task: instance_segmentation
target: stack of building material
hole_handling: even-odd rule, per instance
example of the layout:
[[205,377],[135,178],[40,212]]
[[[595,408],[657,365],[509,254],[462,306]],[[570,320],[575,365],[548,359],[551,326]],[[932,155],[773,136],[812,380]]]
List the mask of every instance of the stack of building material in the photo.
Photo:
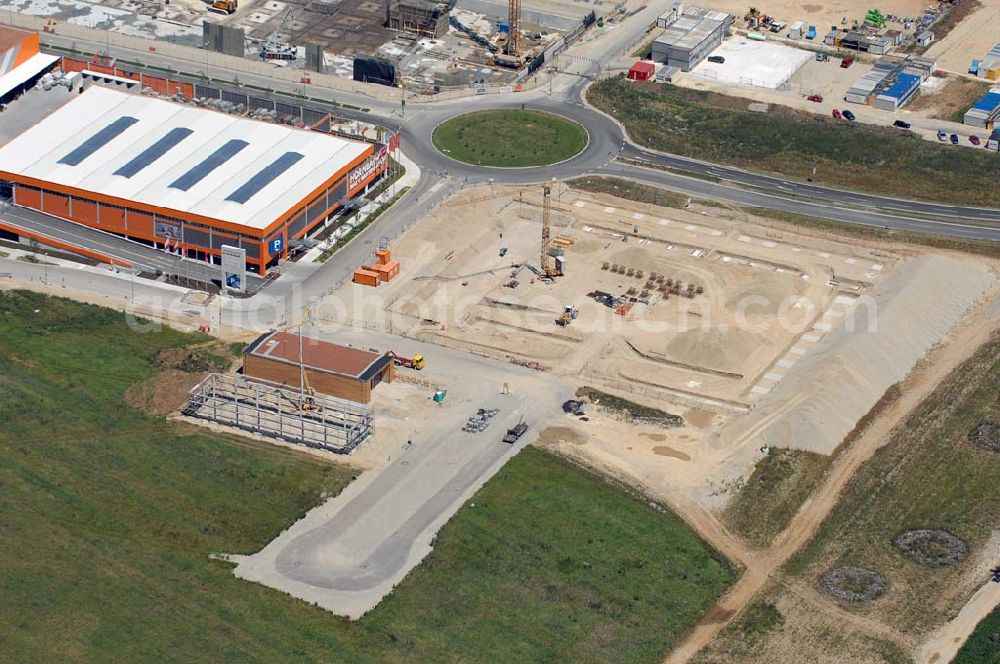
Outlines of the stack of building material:
[[366,267],[362,267],[355,270],[353,277],[353,282],[361,285],[377,287],[380,282],[379,273]]

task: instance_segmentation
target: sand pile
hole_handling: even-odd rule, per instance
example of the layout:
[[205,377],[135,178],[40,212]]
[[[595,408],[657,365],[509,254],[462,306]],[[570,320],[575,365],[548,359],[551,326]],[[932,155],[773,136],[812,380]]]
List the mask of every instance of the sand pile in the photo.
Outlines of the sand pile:
[[676,361],[691,365],[724,371],[738,371],[746,359],[762,342],[758,335],[744,330],[735,329],[726,331],[693,329],[677,334],[666,347],[666,355]]
[[994,277],[983,267],[940,256],[924,256],[910,260],[886,276],[876,288],[871,298],[862,298],[844,323],[853,322],[854,332],[843,323],[792,367],[774,390],[761,400],[750,416],[734,423],[726,435],[736,437],[757,426],[790,400],[799,399],[797,403],[760,431],[753,444],[801,449],[829,455],[891,385],[904,378],[924,355],[949,332],[967,310],[994,282]]
[[747,315],[758,316],[766,315],[771,316],[777,314],[784,301],[786,310],[801,293],[800,288],[801,281],[795,276],[774,272],[768,272],[759,275],[735,289],[728,295],[725,305],[732,312],[743,310]]

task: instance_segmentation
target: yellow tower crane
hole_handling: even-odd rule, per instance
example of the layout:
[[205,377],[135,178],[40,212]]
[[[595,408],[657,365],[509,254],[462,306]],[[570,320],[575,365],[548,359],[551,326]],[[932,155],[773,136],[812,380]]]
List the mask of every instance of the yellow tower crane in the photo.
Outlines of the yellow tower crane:
[[520,42],[520,32],[519,25],[521,13],[521,0],[509,0],[509,11],[508,24],[509,32],[504,50],[506,55],[516,58],[520,58],[521,53]]

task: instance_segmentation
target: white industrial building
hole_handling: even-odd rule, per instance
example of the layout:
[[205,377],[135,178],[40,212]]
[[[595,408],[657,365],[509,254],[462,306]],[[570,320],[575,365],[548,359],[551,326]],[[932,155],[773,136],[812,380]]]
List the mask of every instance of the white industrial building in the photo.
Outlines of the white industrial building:
[[663,33],[652,42],[652,60],[676,67],[682,71],[690,71],[720,45],[728,34],[734,18],[731,14],[698,7],[685,8],[678,1],[671,12],[657,19],[657,26],[665,29]]

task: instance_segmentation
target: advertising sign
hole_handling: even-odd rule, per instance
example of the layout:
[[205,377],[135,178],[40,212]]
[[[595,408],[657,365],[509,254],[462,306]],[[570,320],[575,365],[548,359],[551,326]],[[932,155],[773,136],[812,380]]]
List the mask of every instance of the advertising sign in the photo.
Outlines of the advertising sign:
[[179,225],[158,220],[154,221],[154,234],[158,237],[167,240],[181,240],[181,229]]
[[388,152],[387,147],[383,146],[371,156],[358,166],[351,171],[348,176],[348,189],[352,191],[365,181],[368,177],[382,169],[386,165],[388,158]]
[[242,292],[245,291],[246,275],[246,251],[244,248],[222,245],[221,253],[222,284],[223,288]]

